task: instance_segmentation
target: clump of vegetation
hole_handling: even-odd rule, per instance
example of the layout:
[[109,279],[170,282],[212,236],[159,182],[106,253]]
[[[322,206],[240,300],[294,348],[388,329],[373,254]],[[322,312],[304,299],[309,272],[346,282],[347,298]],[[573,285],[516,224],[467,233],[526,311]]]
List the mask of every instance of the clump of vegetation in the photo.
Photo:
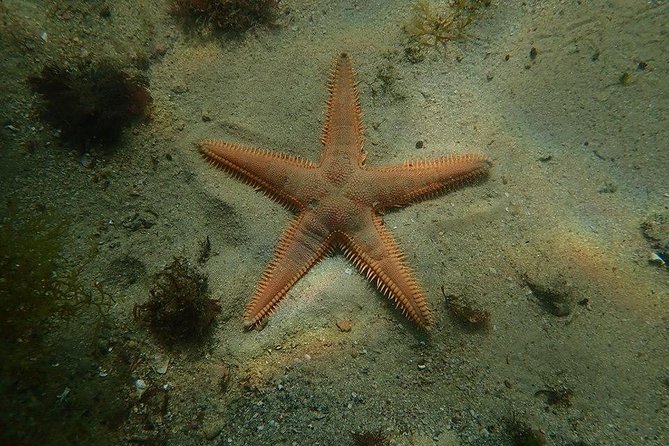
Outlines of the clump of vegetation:
[[[0,431],[0,444],[71,444],[81,441],[90,442],[101,427],[99,420],[112,411],[125,409],[124,402],[116,392],[122,387],[108,385],[99,388],[99,377],[93,374],[100,363],[93,365],[89,356],[82,352],[81,345],[67,338],[69,331],[76,328],[82,339],[92,339],[104,322],[104,308],[111,303],[111,297],[99,283],[86,287],[82,276],[86,267],[96,253],[92,250],[87,257],[75,267],[69,267],[63,254],[67,221],[51,211],[40,207],[28,211],[11,204],[2,210],[4,216],[0,221],[0,334],[3,344],[0,350],[0,392],[3,396],[3,427]],[[77,325],[90,309],[97,310],[93,319],[96,325],[89,330],[90,324]],[[96,406],[104,409],[91,408],[90,401],[94,399],[105,404]]]
[[389,436],[379,429],[378,431],[353,433],[351,434],[353,442],[356,446],[386,446],[390,444],[390,440]]
[[449,42],[465,38],[467,27],[480,16],[482,7],[490,6],[492,0],[452,0],[448,2],[435,5],[427,1],[420,1],[414,5],[412,16],[403,28],[405,32],[409,37],[409,42],[405,50],[406,57],[412,62],[418,62],[424,58],[424,49],[444,46]]
[[185,25],[192,27],[198,27],[202,29],[238,34],[243,33],[258,26],[271,24],[276,20],[279,0],[172,0],[171,7],[172,14],[182,19]]
[[513,444],[517,446],[546,446],[546,441],[545,434],[539,429],[534,428],[525,422],[518,420],[515,416],[511,419],[506,420],[506,424],[507,430],[513,440]]
[[55,312],[58,302],[62,302],[62,286],[53,277],[61,250],[61,237],[64,231],[64,224],[45,211],[39,212],[32,218],[20,218],[15,207],[11,205],[9,212],[0,225],[0,245],[2,253],[0,257],[0,302],[2,306],[0,333],[3,339],[16,339],[32,327],[38,325]]
[[11,343],[18,339],[22,342],[27,342],[29,337],[37,337],[48,319],[55,316],[65,318],[70,317],[81,307],[92,304],[97,305],[100,310],[109,301],[110,297],[97,282],[92,290],[84,286],[80,277],[88,262],[93,259],[94,252],[75,268],[67,270],[62,268],[64,261],[62,253],[66,223],[52,212],[42,208],[29,213],[20,213],[14,205],[10,205],[6,216],[0,223],[0,297],[0,336]]
[[372,95],[375,97],[381,95],[390,98],[390,100],[395,101],[401,100],[406,98],[406,95],[401,91],[401,87],[398,86],[398,82],[401,78],[397,70],[391,62],[378,66],[376,76],[370,86]]
[[29,78],[29,82],[33,91],[41,95],[45,102],[40,113],[42,119],[60,131],[60,137],[73,145],[86,152],[91,145],[99,145],[103,147],[111,147],[118,142],[123,130],[137,120],[148,117],[149,109],[152,99],[148,89],[148,81],[143,75],[129,75],[110,61],[95,64],[83,65],[71,70],[59,65],[46,65],[40,75]]
[[573,397],[573,390],[567,387],[563,386],[558,388],[548,388],[539,390],[535,392],[535,396],[543,398],[546,404],[553,406],[569,407],[571,405]]
[[523,279],[525,283],[537,299],[543,309],[556,316],[563,317],[570,315],[575,305],[575,300],[572,286],[560,275],[552,277],[536,275],[525,273]]
[[168,347],[172,347],[180,343],[191,343],[200,340],[208,331],[217,314],[222,310],[216,300],[211,299],[208,287],[208,276],[199,269],[193,266],[186,258],[176,257],[173,262],[158,273],[155,278],[149,293],[149,299],[144,305],[136,305],[133,312],[135,319],[147,324],[154,335],[157,341]]
[[453,318],[464,327],[473,331],[485,331],[490,329],[491,325],[491,318],[490,313],[486,310],[480,309],[473,306],[465,299],[459,296],[446,294],[442,285],[441,290],[445,300],[445,304]]

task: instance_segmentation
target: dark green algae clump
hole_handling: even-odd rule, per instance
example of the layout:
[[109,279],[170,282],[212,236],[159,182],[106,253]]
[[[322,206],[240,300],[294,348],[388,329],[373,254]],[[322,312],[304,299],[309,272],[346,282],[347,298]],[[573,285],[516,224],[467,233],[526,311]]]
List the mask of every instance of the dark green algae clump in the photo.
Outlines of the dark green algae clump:
[[24,344],[32,337],[38,336],[41,327],[52,317],[66,318],[72,315],[81,307],[96,300],[96,293],[81,284],[80,276],[85,266],[85,262],[72,269],[63,268],[65,260],[62,254],[66,222],[51,211],[39,208],[29,212],[19,212],[15,206],[10,205],[6,215],[0,222],[0,305],[2,309],[0,316],[0,334],[8,343],[18,340]]
[[[117,381],[125,378],[124,367],[117,366],[114,373],[109,373],[103,386],[97,369],[105,359],[96,356],[95,342],[103,332],[106,311],[112,299],[99,283],[90,285],[81,277],[96,253],[91,250],[85,259],[72,268],[63,254],[68,222],[52,211],[39,207],[26,210],[11,204],[0,211],[0,323],[0,334],[3,344],[0,350],[0,391],[3,396],[3,410],[0,419],[0,444],[73,444],[77,441],[90,442],[108,428],[114,428],[112,420],[122,420],[129,407],[118,389],[122,388]],[[92,399],[102,404],[91,406]]]

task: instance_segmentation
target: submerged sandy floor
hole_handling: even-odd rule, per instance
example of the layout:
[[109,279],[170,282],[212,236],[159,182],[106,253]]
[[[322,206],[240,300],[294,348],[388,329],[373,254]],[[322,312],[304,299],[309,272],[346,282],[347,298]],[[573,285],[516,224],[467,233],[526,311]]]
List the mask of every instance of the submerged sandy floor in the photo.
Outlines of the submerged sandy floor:
[[[105,28],[73,18],[74,25],[94,29],[75,44],[52,16],[28,2],[5,1],[4,17],[22,22],[28,40],[52,25],[60,31],[26,57],[13,37],[4,41],[13,57],[3,62],[16,81],[3,89],[5,126],[0,164],[2,195],[22,203],[37,202],[56,207],[71,219],[68,250],[73,260],[85,255],[88,240],[94,238],[100,250],[86,273],[106,285],[115,298],[104,330],[94,332],[84,323],[63,330],[112,348],[100,357],[82,341],[70,362],[85,361],[89,371],[67,376],[61,387],[95,389],[111,385],[94,370],[107,369],[127,410],[114,424],[105,422],[104,400],[97,413],[64,409],[60,422],[87,412],[87,429],[102,434],[114,444],[264,444],[326,445],[353,444],[350,432],[383,431],[396,445],[517,445],[509,428],[513,420],[544,433],[548,445],[669,444],[669,269],[647,261],[654,252],[641,225],[669,212],[668,147],[669,77],[665,45],[669,4],[661,1],[571,2],[557,1],[495,2],[469,30],[470,38],[427,53],[426,60],[411,65],[402,58],[405,39],[401,28],[412,12],[404,1],[342,2],[283,1],[279,28],[259,31],[235,41],[184,35],[161,2],[117,2]],[[455,153],[480,152],[492,158],[493,172],[487,181],[386,215],[385,219],[425,290],[438,322],[428,334],[416,330],[339,254],[324,260],[296,285],[262,331],[244,332],[240,326],[244,307],[292,215],[277,204],[202,161],[193,145],[203,138],[220,138],[318,160],[328,74],[334,57],[343,50],[353,55],[367,130],[367,164],[380,165]],[[92,153],[95,163],[84,168],[75,150],[60,150],[54,142],[29,154],[20,147],[26,132],[50,134],[29,111],[38,100],[27,92],[21,80],[36,71],[31,62],[83,50],[125,54],[135,47],[160,45],[162,55],[148,70],[154,103],[152,120],[127,132],[123,145],[112,154]],[[176,256],[196,257],[201,240],[209,236],[213,253],[204,268],[222,308],[210,339],[198,348],[166,352],[132,317],[133,305],[146,301],[152,276]],[[456,320],[445,303],[441,288],[491,315],[489,330],[472,330]],[[138,378],[169,395],[166,411],[153,409],[134,389]],[[379,70],[390,65],[397,75],[393,88],[397,96],[379,93]],[[537,289],[558,288],[567,310],[560,314]],[[230,372],[230,383],[223,393],[217,383],[224,368]],[[164,374],[154,368],[156,356],[171,360]],[[129,258],[137,270],[136,281],[125,281]],[[135,359],[129,368],[115,366],[124,354]],[[351,332],[339,331],[337,321],[351,320]],[[149,227],[121,224],[139,219],[151,220]],[[56,394],[42,395],[57,404]]]

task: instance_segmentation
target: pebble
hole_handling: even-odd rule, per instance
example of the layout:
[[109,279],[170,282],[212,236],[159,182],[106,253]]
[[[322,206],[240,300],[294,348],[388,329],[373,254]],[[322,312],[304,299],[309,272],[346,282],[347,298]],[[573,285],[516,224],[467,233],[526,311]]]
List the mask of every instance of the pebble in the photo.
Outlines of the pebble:
[[65,388],[62,393],[57,396],[57,399],[61,401],[63,401],[69,394],[71,390],[69,387],[65,387]]
[[153,356],[151,366],[154,371],[159,374],[165,374],[168,368],[170,360],[171,359],[167,356],[159,353]]
[[90,168],[93,164],[93,160],[91,155],[87,151],[80,156],[80,157],[79,161],[82,166],[86,168]]
[[213,440],[219,436],[223,430],[223,424],[219,421],[210,424],[204,427],[203,430],[204,435],[207,440]]
[[350,319],[341,319],[343,320],[339,320],[335,323],[341,332],[350,332],[352,327],[352,323]]
[[659,255],[657,253],[653,252],[650,256],[649,261],[651,263],[660,266],[665,266],[666,264],[665,260]]
[[137,379],[134,384],[136,389],[138,392],[139,396],[141,396],[144,392],[146,390],[147,386],[146,382],[142,379]]

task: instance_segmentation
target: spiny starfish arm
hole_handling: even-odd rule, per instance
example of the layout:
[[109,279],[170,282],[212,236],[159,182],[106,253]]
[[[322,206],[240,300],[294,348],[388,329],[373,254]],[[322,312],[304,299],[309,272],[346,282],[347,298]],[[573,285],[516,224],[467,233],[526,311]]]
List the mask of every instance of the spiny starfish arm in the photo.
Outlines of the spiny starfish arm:
[[199,143],[199,150],[203,157],[213,165],[231,174],[257,189],[261,190],[276,201],[293,210],[301,210],[307,205],[300,200],[300,188],[292,179],[304,177],[306,171],[316,168],[315,164],[291,155],[278,152],[271,152],[237,144],[214,140],[204,140]]
[[364,128],[360,103],[350,56],[346,53],[341,53],[337,58],[333,67],[328,85],[327,111],[321,140],[324,146],[322,160],[329,159],[339,156],[345,156],[362,164],[365,156],[363,151],[364,137]]
[[406,263],[404,255],[385,226],[381,217],[377,215],[371,215],[372,224],[364,226],[354,234],[346,233],[343,237],[344,253],[360,271],[372,281],[384,295],[388,296],[402,311],[404,315],[414,322],[419,328],[428,328],[434,324],[434,317],[422,290],[410,268]]
[[247,306],[243,324],[245,328],[250,329],[259,325],[263,319],[273,313],[279,303],[291,287],[332,249],[332,237],[326,229],[322,228],[311,212],[301,212],[285,231],[275,251],[273,258],[264,271],[258,283],[255,293]]
[[369,169],[375,180],[374,201],[379,204],[379,209],[407,205],[422,200],[430,198],[436,194],[470,183],[487,175],[492,162],[486,157],[478,154],[465,154],[463,155],[452,155],[432,160],[417,160],[407,161],[400,165],[393,165],[375,169]]

